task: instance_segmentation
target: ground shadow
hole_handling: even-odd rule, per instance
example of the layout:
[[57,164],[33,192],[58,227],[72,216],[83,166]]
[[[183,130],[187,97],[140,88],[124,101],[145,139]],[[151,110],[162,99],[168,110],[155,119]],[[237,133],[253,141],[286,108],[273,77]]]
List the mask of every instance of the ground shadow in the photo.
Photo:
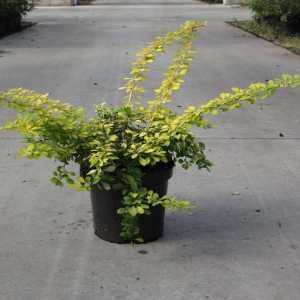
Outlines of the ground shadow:
[[173,214],[168,214],[166,218],[165,233],[162,242],[173,242],[177,244],[174,250],[181,256],[197,257],[202,255],[217,256],[230,256],[236,254],[240,255],[255,256],[259,253],[264,253],[270,251],[280,241],[281,231],[284,221],[280,219],[268,212],[259,209],[253,210],[246,208],[226,208],[226,203],[216,209],[216,207],[208,208],[204,211],[198,210],[190,214],[183,214],[179,213]]
[[[9,32],[3,33],[5,34],[0,35],[0,39],[6,37],[10,35],[16,34],[25,30],[37,24],[38,23],[32,22],[24,21],[21,23],[21,27],[17,30]],[[0,53],[1,55],[1,50]]]
[[2,50],[0,49],[0,58],[4,56],[6,54],[12,53],[10,52],[12,51]]

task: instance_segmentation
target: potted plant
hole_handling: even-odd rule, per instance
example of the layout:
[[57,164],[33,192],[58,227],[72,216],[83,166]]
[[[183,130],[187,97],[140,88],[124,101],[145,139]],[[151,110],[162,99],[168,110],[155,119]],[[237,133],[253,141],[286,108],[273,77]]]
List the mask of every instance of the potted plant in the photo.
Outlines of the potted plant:
[[[234,87],[229,93],[223,93],[199,107],[188,106],[180,115],[165,105],[172,101],[173,94],[181,88],[191,63],[194,52],[192,44],[197,35],[197,31],[205,26],[205,22],[195,21],[187,21],[176,31],[157,38],[137,55],[137,61],[132,65],[131,75],[123,88],[127,94],[123,103],[117,107],[111,107],[103,103],[96,106],[96,117],[88,119],[83,108],[50,99],[47,94],[42,94],[21,88],[12,89],[0,93],[0,105],[5,108],[14,109],[18,114],[14,120],[5,124],[2,130],[13,130],[22,134],[27,145],[19,151],[22,156],[29,158],[47,157],[60,162],[53,175],[52,182],[57,185],[61,185],[65,182],[71,187],[80,190],[91,190],[95,233],[102,238],[114,242],[138,241],[148,242],[161,236],[163,229],[164,209],[189,209],[191,205],[190,201],[177,199],[166,195],[168,179],[172,176],[173,165],[178,164],[187,169],[195,164],[200,169],[209,169],[212,165],[205,155],[205,146],[192,131],[192,127],[209,128],[210,124],[205,116],[218,114],[222,112],[240,108],[245,103],[254,103],[258,100],[267,98],[279,89],[300,86],[300,75],[286,75],[266,83],[255,83],[244,89]],[[150,64],[174,42],[179,42],[180,46],[161,84],[155,91],[155,96],[144,105],[140,96],[145,92],[141,84],[146,77]],[[80,176],[76,175],[69,166],[74,162],[80,166]]]

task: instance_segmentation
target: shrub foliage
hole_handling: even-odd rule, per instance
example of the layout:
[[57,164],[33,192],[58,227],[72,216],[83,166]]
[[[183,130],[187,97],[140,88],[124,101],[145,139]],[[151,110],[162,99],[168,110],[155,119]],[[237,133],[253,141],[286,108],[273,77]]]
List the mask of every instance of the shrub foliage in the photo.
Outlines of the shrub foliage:
[[1,0],[0,3],[0,17],[12,16],[19,15],[24,15],[28,12],[33,8],[33,1],[31,0]]
[[286,26],[290,30],[296,32],[300,32],[300,0],[250,0],[249,4],[251,9],[254,11],[256,19],[260,21],[264,21],[273,24],[277,25],[278,24]]
[[[132,66],[131,74],[122,89],[127,93],[123,104],[117,107],[112,107],[104,103],[96,106],[96,116],[88,119],[83,108],[51,99],[47,95],[21,88],[0,92],[0,106],[14,110],[18,113],[14,120],[6,123],[2,129],[17,131],[24,136],[26,146],[21,149],[21,155],[28,158],[48,157],[61,163],[53,173],[52,182],[57,185],[62,185],[66,182],[71,187],[81,190],[89,189],[95,185],[102,190],[120,190],[123,194],[123,205],[118,212],[122,217],[122,236],[128,240],[139,240],[138,219],[140,215],[149,214],[151,206],[160,205],[172,209],[188,209],[191,205],[189,201],[167,196],[162,197],[142,186],[142,178],[145,168],[154,167],[159,164],[174,162],[187,169],[194,165],[201,169],[210,169],[211,165],[205,154],[205,146],[193,132],[192,127],[209,128],[210,124],[205,116],[216,115],[222,112],[238,109],[245,103],[253,104],[272,95],[279,89],[300,86],[300,75],[286,75],[266,83],[255,83],[245,88],[232,88],[231,92],[223,93],[202,105],[188,107],[180,114],[170,109],[166,104],[172,101],[174,93],[180,90],[184,82],[184,78],[188,72],[194,53],[192,44],[197,35],[196,31],[204,27],[206,23],[198,21],[188,21],[176,31],[168,33],[164,36],[158,37],[138,54],[136,62]],[[142,104],[141,97],[145,91],[141,83],[146,79],[150,64],[154,62],[159,54],[165,52],[168,46],[176,42],[180,44],[173,61],[170,65],[161,84],[155,91],[153,99],[148,99],[147,105]],[[88,166],[88,170],[84,176],[80,177],[70,170],[69,165],[74,162],[82,166]]]

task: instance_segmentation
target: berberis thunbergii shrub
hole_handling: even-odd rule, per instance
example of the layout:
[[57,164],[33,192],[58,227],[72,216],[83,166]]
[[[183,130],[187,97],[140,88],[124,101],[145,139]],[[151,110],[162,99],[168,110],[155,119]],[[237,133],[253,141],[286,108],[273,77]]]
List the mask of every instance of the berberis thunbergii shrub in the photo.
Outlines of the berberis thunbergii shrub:
[[[122,215],[122,236],[129,241],[139,239],[138,219],[141,214],[150,214],[150,207],[160,204],[167,208],[176,209],[185,209],[191,206],[189,201],[179,200],[174,197],[165,196],[161,198],[154,192],[141,186],[141,178],[145,167],[152,167],[163,163],[174,162],[186,169],[194,165],[201,169],[210,169],[211,163],[204,154],[205,146],[192,131],[192,127],[209,128],[209,123],[204,117],[240,108],[243,103],[253,103],[271,96],[280,88],[296,87],[300,86],[300,75],[284,75],[277,79],[271,80],[266,83],[255,83],[244,89],[234,87],[229,93],[224,93],[202,105],[195,107],[189,105],[181,115],[165,106],[172,101],[173,93],[179,90],[190,67],[194,52],[192,44],[197,35],[196,31],[204,27],[206,23],[198,21],[187,21],[176,31],[157,38],[137,55],[137,60],[133,65],[130,77],[123,88],[127,94],[122,105],[113,108],[103,103],[96,106],[96,116],[88,120],[83,108],[50,99],[47,94],[42,94],[22,88],[16,88],[0,93],[0,106],[18,111],[16,119],[6,124],[2,129],[16,131],[22,134],[27,144],[20,152],[22,156],[29,158],[47,157],[62,163],[55,170],[52,182],[57,185],[67,182],[69,186],[83,191],[95,185],[104,190],[121,190],[123,194],[123,207],[117,212]],[[167,46],[179,41],[180,47],[161,84],[155,91],[155,96],[144,105],[140,102],[140,96],[145,92],[141,84],[149,70],[148,65],[154,62],[158,53],[164,53]],[[88,167],[87,175],[80,177],[68,169],[68,165],[73,162]]]

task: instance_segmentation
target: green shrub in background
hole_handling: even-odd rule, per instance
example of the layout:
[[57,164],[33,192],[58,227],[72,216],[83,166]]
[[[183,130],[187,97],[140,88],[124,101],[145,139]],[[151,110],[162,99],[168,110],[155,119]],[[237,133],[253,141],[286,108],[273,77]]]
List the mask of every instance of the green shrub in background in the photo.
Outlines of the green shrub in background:
[[24,15],[29,11],[31,10],[33,6],[33,2],[30,0],[1,0],[0,3],[0,17],[12,15]]
[[263,21],[275,25],[282,25],[293,32],[300,32],[300,0],[250,0],[249,4],[251,8],[255,14],[256,21]]
[[0,36],[13,32],[20,30],[21,26],[21,20],[22,16],[26,14],[28,12],[33,8],[33,1],[31,0],[0,0]]
[[205,2],[212,4],[218,4],[216,3],[222,4],[223,2],[223,0],[202,0]]

